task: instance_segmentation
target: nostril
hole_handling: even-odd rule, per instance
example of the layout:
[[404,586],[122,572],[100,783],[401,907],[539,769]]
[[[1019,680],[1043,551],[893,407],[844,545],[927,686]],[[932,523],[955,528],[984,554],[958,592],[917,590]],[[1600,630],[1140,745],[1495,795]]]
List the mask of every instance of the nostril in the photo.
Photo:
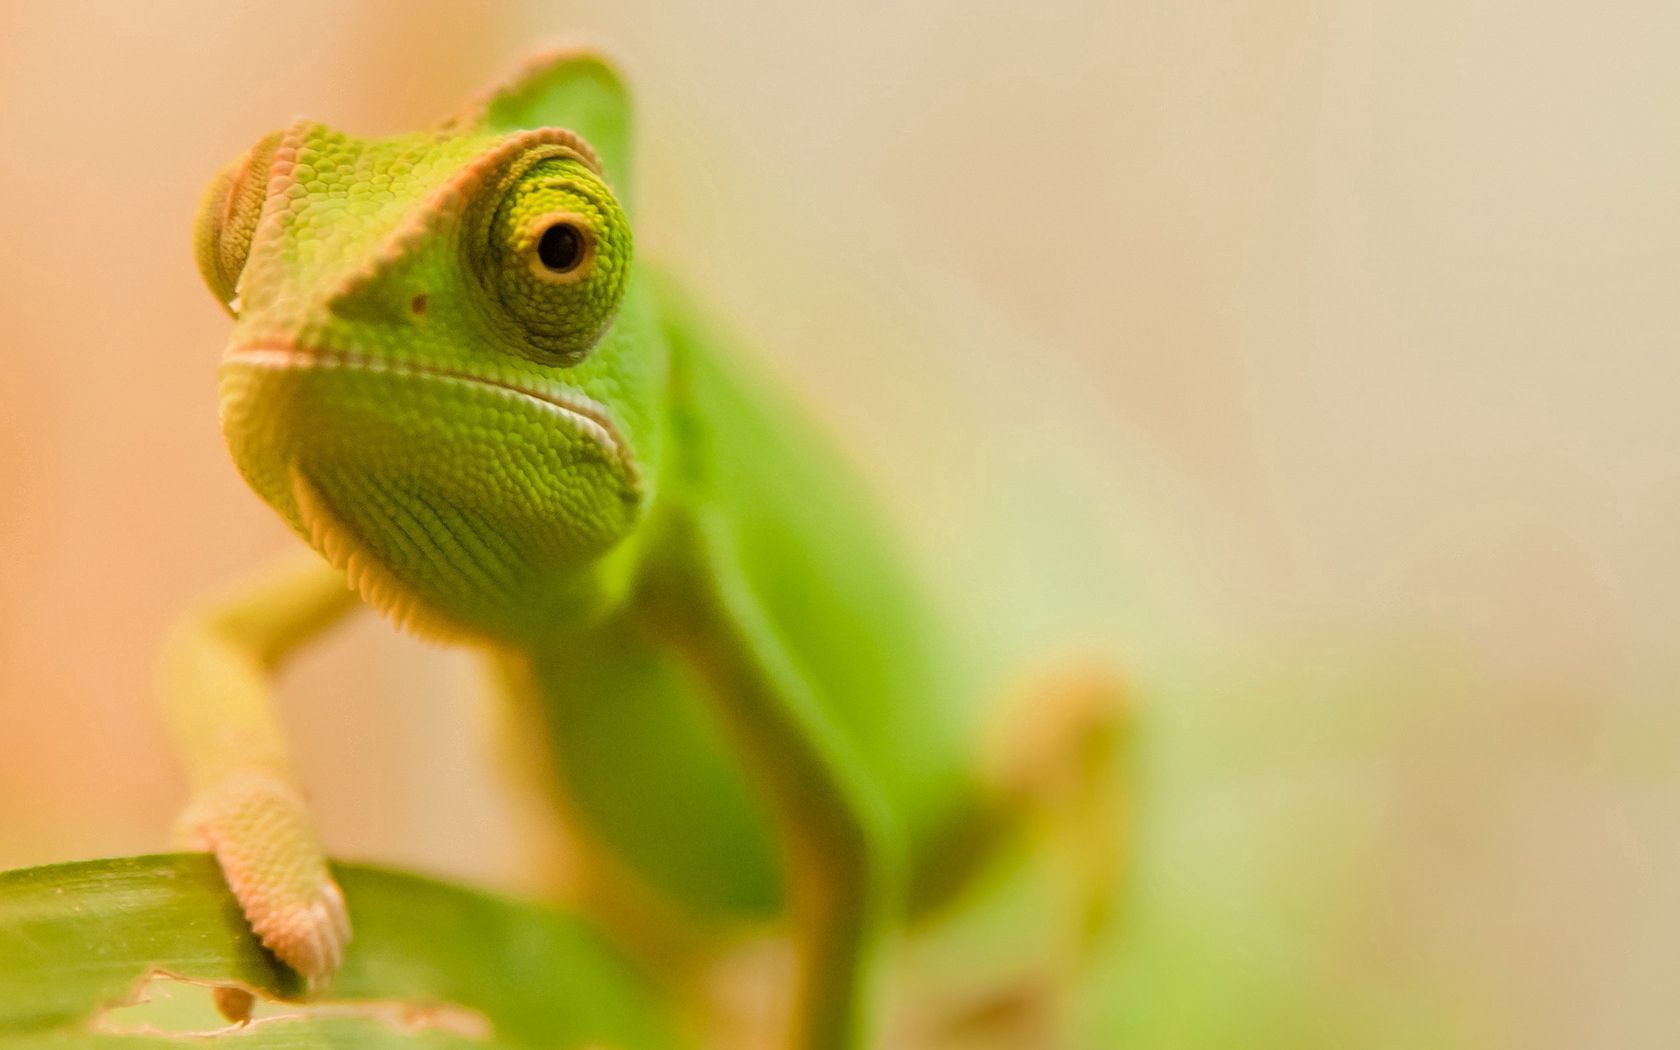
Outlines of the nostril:
[[423,315],[427,310],[429,303],[428,297],[425,293],[415,294],[410,303],[410,310],[416,315]]

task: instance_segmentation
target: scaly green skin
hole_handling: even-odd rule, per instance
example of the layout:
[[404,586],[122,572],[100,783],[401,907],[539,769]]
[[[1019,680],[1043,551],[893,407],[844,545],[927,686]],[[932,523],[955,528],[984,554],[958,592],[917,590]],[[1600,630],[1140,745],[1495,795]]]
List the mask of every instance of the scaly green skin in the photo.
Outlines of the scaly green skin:
[[[265,138],[213,184],[197,229],[200,270],[235,320],[221,374],[223,428],[243,476],[327,562],[289,565],[241,595],[212,603],[176,636],[165,664],[164,696],[194,790],[182,830],[215,852],[258,934],[283,959],[316,981],[335,970],[350,930],[294,784],[265,683],[284,656],[363,600],[412,630],[485,649],[522,715],[545,729],[560,809],[590,858],[604,912],[652,914],[713,931],[787,915],[802,958],[790,1046],[809,1048],[868,1045],[872,967],[887,929],[945,896],[1024,812],[1036,780],[1017,769],[986,778],[949,703],[968,688],[839,466],[797,419],[728,364],[728,354],[669,287],[631,260],[627,100],[612,69],[588,54],[548,55],[432,132],[364,141],[303,121]],[[1112,721],[1077,703],[1043,764]]]

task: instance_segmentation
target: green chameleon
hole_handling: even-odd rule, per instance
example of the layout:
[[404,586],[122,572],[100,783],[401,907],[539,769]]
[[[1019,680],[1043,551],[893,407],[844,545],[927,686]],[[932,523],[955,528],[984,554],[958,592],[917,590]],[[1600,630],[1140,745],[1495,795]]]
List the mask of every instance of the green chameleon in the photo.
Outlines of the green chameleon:
[[1115,881],[1117,812],[1105,805],[1123,727],[1120,689],[1102,672],[1058,674],[1027,691],[991,760],[962,723],[962,654],[938,628],[834,456],[789,407],[761,389],[667,281],[632,255],[629,100],[612,66],[588,52],[547,54],[431,131],[365,141],[304,120],[266,136],[213,181],[195,229],[201,274],[235,322],[220,370],[221,425],[242,476],[316,551],[201,609],[171,640],[162,673],[165,708],[192,787],[181,831],[215,856],[260,941],[318,987],[338,968],[351,929],[290,768],[268,684],[283,659],[363,602],[414,633],[479,649],[527,739],[540,741],[555,810],[579,857],[573,895],[605,925],[674,971],[712,964],[749,931],[780,930],[797,961],[786,1005],[787,1045],[804,1050],[875,1045],[883,950],[1025,842],[1044,842],[1047,813],[1083,813],[1059,824],[1083,923],[1095,924]]

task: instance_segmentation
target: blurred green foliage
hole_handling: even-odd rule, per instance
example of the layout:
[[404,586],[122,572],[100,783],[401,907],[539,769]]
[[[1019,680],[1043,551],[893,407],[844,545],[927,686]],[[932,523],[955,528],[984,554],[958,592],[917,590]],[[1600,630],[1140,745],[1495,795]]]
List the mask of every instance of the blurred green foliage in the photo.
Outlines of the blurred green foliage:
[[282,1002],[302,992],[296,980],[255,943],[208,855],[166,855],[63,864],[0,874],[0,1048],[181,1046],[180,1034],[227,1027],[213,1007],[209,983],[241,986],[256,994],[255,1022],[237,1031],[238,1046],[251,1049],[329,1047],[443,1047],[662,1050],[680,1045],[673,1025],[646,982],[586,923],[562,911],[454,887],[411,875],[340,864],[335,871],[348,896],[357,934],[342,971],[328,993],[303,1008]]

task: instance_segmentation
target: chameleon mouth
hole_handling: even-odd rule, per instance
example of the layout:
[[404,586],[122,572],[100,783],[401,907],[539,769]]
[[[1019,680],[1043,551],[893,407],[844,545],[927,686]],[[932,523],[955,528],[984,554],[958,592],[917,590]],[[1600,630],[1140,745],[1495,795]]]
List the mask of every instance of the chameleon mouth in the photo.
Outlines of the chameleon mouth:
[[568,425],[591,438],[621,466],[635,485],[637,481],[634,460],[604,405],[578,393],[515,383],[457,370],[327,348],[300,348],[284,345],[249,345],[228,350],[223,362],[270,370],[339,369],[363,372],[413,376],[486,390],[527,404],[564,420]]

